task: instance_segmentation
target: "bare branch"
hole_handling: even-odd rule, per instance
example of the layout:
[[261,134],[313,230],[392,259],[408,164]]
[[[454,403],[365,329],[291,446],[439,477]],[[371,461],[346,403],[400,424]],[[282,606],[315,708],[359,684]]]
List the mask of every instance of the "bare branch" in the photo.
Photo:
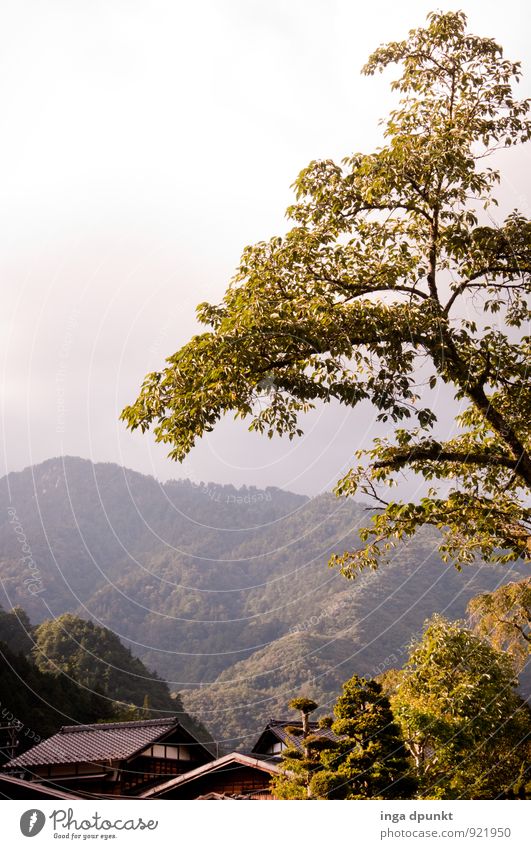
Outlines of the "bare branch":
[[[443,311],[445,315],[448,315],[451,308],[456,300],[465,290],[473,285],[473,281],[480,278],[488,275],[503,274],[521,275],[526,271],[518,267],[496,266],[482,268],[476,272],[457,286],[447,303]],[[524,284],[507,285],[509,284],[495,284],[497,288],[521,288]],[[479,286],[483,284],[475,284]]]

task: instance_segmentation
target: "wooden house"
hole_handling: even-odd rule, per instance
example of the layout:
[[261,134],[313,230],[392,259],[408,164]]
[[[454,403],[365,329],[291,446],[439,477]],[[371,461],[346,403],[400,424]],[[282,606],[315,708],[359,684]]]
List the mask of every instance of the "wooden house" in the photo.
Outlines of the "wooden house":
[[9,761],[3,768],[5,772],[20,778],[75,792],[79,791],[100,797],[107,796],[133,796],[171,776],[179,776],[214,760],[215,756],[206,745],[197,740],[179,721],[176,716],[161,719],[141,721],[65,726],[56,734]]
[[[270,719],[250,754],[234,752],[188,772],[165,781],[140,793],[140,798],[224,800],[249,799],[274,800],[275,796],[271,788],[271,778],[282,773],[281,756],[282,751],[289,746],[302,751],[302,723],[291,720],[278,720]],[[330,729],[322,728],[315,722],[310,724],[311,731],[335,741],[339,738]]]
[[[299,721],[270,719],[250,754],[235,752],[219,758],[180,724],[177,716],[157,720],[65,726],[56,734],[8,762],[2,770],[21,786],[13,786],[13,792],[27,792],[26,798],[43,798],[30,793],[31,786],[38,793],[46,792],[46,788],[83,798],[136,797],[143,799],[207,799],[218,800],[255,799],[270,800],[275,798],[270,785],[273,777],[282,773],[281,754],[288,745],[302,750],[302,726]],[[330,729],[320,729],[317,723],[310,723],[310,729],[333,740],[337,738]]]
[[[302,725],[301,721],[270,719],[251,751],[252,756],[280,761],[282,752],[288,747],[293,747],[302,752]],[[309,722],[311,732],[335,742],[339,739],[330,728],[320,728],[318,722]],[[299,733],[289,732],[288,728],[296,729]]]
[[270,786],[271,778],[281,773],[279,765],[270,760],[266,760],[236,752],[234,752],[162,783],[141,793],[140,797],[146,799],[253,799],[270,800],[274,798]]

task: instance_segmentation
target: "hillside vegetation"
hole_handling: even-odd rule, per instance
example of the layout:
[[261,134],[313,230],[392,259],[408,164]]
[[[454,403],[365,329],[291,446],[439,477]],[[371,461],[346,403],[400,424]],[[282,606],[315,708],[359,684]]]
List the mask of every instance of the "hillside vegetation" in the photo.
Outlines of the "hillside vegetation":
[[19,752],[55,732],[63,725],[150,718],[177,714],[182,722],[207,743],[212,739],[202,724],[185,712],[179,694],[171,695],[166,684],[127,649],[111,631],[67,613],[55,620],[47,620],[34,629],[25,613],[20,607],[10,612],[0,609],[0,719],[3,724],[18,725]]
[[[472,565],[461,573],[439,560],[434,531],[424,531],[397,552],[390,564],[351,583],[326,565],[331,553],[356,545],[357,528],[368,521],[365,506],[326,494],[311,499],[275,488],[262,490],[174,480],[165,484],[118,466],[68,457],[51,460],[0,480],[0,569],[5,609],[20,605],[37,624],[69,613],[109,630],[150,670],[155,670],[154,689],[166,680],[172,693],[181,693],[185,707],[203,720],[219,739],[244,748],[270,715],[284,713],[288,700],[300,691],[314,689],[323,705],[336,696],[343,681],[352,674],[372,675],[403,664],[408,642],[435,611],[452,619],[463,617],[469,598],[524,575],[522,570]],[[91,673],[91,641],[99,632],[85,633],[87,657],[78,657],[75,664]],[[111,684],[117,673],[96,663],[97,676]],[[138,681],[138,669],[129,668],[129,686]],[[127,665],[121,655],[117,669]]]

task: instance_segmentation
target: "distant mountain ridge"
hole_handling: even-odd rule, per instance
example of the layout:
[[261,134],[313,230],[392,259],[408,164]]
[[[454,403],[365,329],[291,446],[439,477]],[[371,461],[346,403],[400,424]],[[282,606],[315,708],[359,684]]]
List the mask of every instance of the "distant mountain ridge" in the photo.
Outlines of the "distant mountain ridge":
[[35,623],[69,611],[113,630],[143,662],[168,681],[171,689],[182,693],[185,705],[220,736],[244,741],[271,711],[284,713],[287,700],[302,689],[315,690],[321,699],[331,699],[344,679],[354,672],[373,674],[404,662],[404,645],[434,611],[444,611],[449,618],[461,617],[471,596],[522,576],[524,571],[480,566],[459,573],[439,561],[434,532],[426,531],[396,551],[392,563],[351,583],[326,566],[330,554],[356,544],[356,528],[368,521],[365,506],[325,494],[312,499],[274,488],[264,490],[177,481],[164,483],[113,464],[67,457],[53,459],[0,479],[0,568],[3,608],[21,605]]

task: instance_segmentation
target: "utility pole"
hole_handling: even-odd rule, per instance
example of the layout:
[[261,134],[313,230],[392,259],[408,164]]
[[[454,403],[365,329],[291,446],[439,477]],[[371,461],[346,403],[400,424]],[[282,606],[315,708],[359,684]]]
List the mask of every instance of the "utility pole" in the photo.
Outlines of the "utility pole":
[[21,724],[12,723],[7,724],[0,724],[0,757],[6,761],[13,759],[16,755],[16,751],[18,747],[19,743],[18,733],[21,727]]

